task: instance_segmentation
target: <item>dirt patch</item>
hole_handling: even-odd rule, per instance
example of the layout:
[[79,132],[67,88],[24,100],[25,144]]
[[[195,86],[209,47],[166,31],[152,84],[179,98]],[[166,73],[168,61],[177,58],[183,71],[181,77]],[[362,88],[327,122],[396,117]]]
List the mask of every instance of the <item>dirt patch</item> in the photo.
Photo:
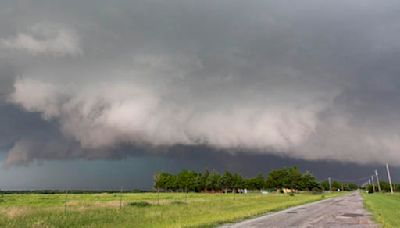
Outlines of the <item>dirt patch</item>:
[[11,207],[7,208],[4,208],[0,210],[2,214],[4,214],[9,218],[15,218],[26,215],[27,214],[31,211],[30,210],[28,207]]
[[[94,203],[93,206],[95,206],[110,207],[115,208],[120,206],[120,201],[110,201],[100,202],[98,201]],[[122,206],[124,206],[126,203],[127,202],[122,202]]]

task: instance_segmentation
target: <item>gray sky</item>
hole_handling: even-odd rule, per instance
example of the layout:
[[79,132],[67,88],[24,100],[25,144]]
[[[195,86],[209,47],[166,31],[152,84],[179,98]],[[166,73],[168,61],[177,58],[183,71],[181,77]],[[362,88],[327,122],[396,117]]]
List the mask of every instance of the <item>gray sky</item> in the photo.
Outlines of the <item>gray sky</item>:
[[[55,163],[79,165],[102,163],[102,167],[113,166],[114,162],[140,159],[151,167],[146,173],[167,167],[169,159],[177,169],[199,158],[190,159],[196,147],[206,148],[202,160],[215,166],[226,167],[226,162],[213,163],[216,157],[223,156],[232,163],[244,156],[250,159],[258,156],[286,158],[287,163],[312,164],[316,167],[325,162],[350,162],[363,167],[386,164],[400,167],[400,85],[398,57],[400,57],[400,3],[396,1],[318,1],[314,0],[298,1],[168,1],[20,0],[0,1],[0,146],[4,169],[22,171],[42,164],[42,170],[54,170],[50,164]],[[177,144],[188,154],[183,161],[176,158]],[[164,160],[159,165],[154,164],[154,159]]]

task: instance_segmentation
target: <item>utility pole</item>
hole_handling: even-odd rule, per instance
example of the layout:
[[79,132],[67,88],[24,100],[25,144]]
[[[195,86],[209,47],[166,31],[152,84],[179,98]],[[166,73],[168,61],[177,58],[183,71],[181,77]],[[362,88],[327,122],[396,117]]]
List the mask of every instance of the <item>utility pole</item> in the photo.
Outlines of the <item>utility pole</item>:
[[388,163],[386,163],[386,166],[388,178],[390,186],[391,192],[392,195],[393,193],[393,188],[392,184],[391,177],[389,169]]
[[332,186],[331,177],[328,177],[329,185],[329,191],[333,190],[332,189]]
[[373,194],[375,191],[375,187],[374,180],[374,176],[373,175],[371,176],[371,180],[373,187]]
[[375,169],[375,174],[377,179],[377,183],[379,192],[381,192],[381,189],[378,175],[378,171],[376,170]]

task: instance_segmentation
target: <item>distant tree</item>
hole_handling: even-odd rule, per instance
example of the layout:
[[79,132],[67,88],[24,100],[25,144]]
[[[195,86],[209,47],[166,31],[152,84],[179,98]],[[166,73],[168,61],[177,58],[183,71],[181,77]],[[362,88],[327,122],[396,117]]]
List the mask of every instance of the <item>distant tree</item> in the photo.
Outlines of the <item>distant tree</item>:
[[314,176],[308,171],[306,171],[303,175],[302,173],[299,183],[299,190],[311,191],[314,190],[322,188]]
[[169,179],[169,178],[171,175],[167,173],[158,173],[154,175],[154,188],[156,189],[157,193],[157,203],[159,206],[160,196],[160,189],[162,189],[166,190],[166,187],[168,183]]
[[278,169],[271,171],[267,178],[266,185],[269,188],[273,188],[277,190],[281,190],[285,188],[293,190],[299,189],[302,176],[300,171],[299,171],[297,167],[285,168],[287,167],[280,169]]
[[333,181],[332,184],[332,190],[335,191],[340,190],[342,188],[342,184],[338,181]]
[[290,189],[292,190],[296,190],[300,189],[301,186],[300,186],[302,178],[302,175],[298,168],[295,166],[287,169],[288,174],[287,183],[285,183],[285,187]]
[[[191,191],[199,192],[204,191],[218,191],[222,190],[226,192],[247,188],[251,190],[260,190],[264,188],[274,189],[283,191],[283,189],[310,191],[330,190],[328,181],[325,180],[318,184],[318,182],[311,172],[301,173],[297,167],[284,167],[284,168],[273,170],[269,173],[265,180],[263,174],[260,174],[255,177],[247,179],[242,177],[239,173],[232,173],[228,171],[224,172],[222,176],[218,173],[214,171],[212,172],[206,170],[201,173],[188,170],[183,170],[176,175],[164,172],[157,173],[154,177],[154,188],[158,191],[162,190],[167,191]],[[338,181],[333,181],[332,186],[333,191],[340,189],[347,191],[353,191],[359,187],[353,183],[342,183]],[[390,187],[387,182],[381,181],[381,186],[383,191],[390,191]],[[399,189],[399,184],[393,184],[394,190]]]
[[[346,183],[345,186],[345,191],[353,191],[358,189],[360,187],[356,184],[352,183]],[[389,188],[390,190],[390,187]]]
[[391,191],[390,186],[390,184],[389,183],[384,181],[380,181],[379,184],[380,182],[381,190],[385,192],[389,192]]
[[207,191],[208,189],[207,182],[210,176],[210,172],[206,169],[201,175],[199,175],[198,187],[198,191]]
[[230,171],[225,171],[221,178],[220,182],[221,184],[221,186],[224,190],[226,194],[228,190],[232,188],[233,184],[233,177],[232,173],[228,172]]
[[158,192],[160,189],[167,190],[170,185],[171,179],[172,179],[172,175],[168,173],[162,172],[155,174],[154,176],[154,188],[156,188]]
[[169,175],[165,177],[166,179],[166,190],[175,191],[177,191],[179,188],[178,179],[176,175],[169,174]]
[[337,181],[333,181],[332,184],[332,189],[329,189],[329,183],[327,180],[323,180],[325,181],[322,181],[320,185],[321,185],[322,189],[326,191],[337,191],[338,189],[346,191],[353,191],[358,189],[360,187],[356,184],[352,183],[346,183]]
[[368,185],[367,188],[368,193],[373,193],[374,192],[373,188],[373,185]]
[[256,177],[248,179],[246,185],[247,188],[251,190],[262,190],[265,186],[265,182],[263,174],[260,174],[256,176]]
[[221,176],[216,172],[211,172],[208,177],[206,181],[206,188],[209,190],[218,191],[222,189],[221,184]]
[[186,192],[195,190],[197,185],[197,179],[198,175],[197,173],[193,171],[183,170],[178,174],[177,179],[178,185],[181,190]]
[[238,189],[243,189],[245,185],[245,182],[242,176],[237,173],[236,173],[232,175],[232,185],[233,191],[236,191]]
[[287,180],[288,177],[286,168],[282,169],[280,169],[272,170],[269,174],[266,181],[266,187],[268,188],[272,188],[278,190],[283,189],[288,181]]
[[329,185],[329,181],[327,180],[325,180],[321,182],[321,186],[324,191],[330,191],[331,190]]

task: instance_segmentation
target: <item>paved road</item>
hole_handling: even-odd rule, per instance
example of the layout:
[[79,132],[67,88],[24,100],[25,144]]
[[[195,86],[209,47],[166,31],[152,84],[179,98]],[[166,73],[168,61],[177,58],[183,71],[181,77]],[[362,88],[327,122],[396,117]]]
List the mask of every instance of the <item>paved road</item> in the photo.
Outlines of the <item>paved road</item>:
[[379,227],[371,221],[371,216],[363,207],[363,200],[359,192],[356,192],[342,197],[338,197],[321,201],[295,207],[279,212],[267,214],[267,215],[230,225],[224,225],[223,228],[235,228],[244,227],[248,228],[283,227],[345,227],[364,227],[373,228]]

